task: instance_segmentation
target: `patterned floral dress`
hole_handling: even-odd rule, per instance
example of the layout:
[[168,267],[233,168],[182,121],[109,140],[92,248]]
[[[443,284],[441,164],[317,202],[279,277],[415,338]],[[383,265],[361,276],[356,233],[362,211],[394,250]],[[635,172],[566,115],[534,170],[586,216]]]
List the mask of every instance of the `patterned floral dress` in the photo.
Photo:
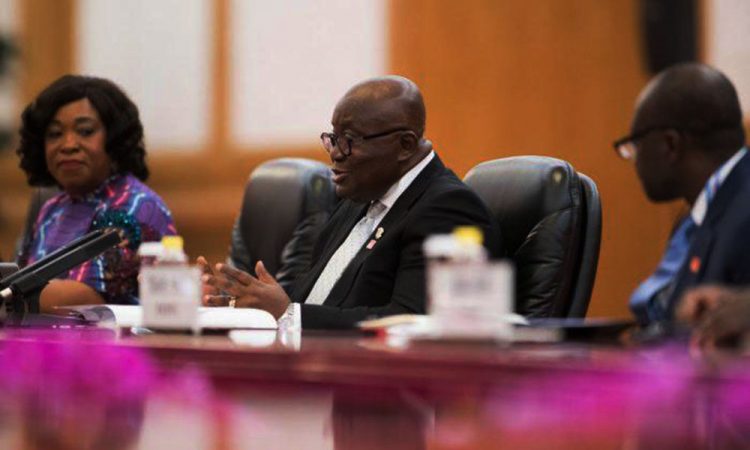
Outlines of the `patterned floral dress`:
[[160,240],[163,235],[175,235],[176,231],[171,214],[160,197],[131,174],[118,174],[109,178],[95,191],[83,197],[73,197],[64,192],[48,200],[41,209],[33,229],[33,233],[25,242],[18,259],[19,266],[30,264],[77,238],[93,230],[104,228],[118,228],[124,233],[127,243],[111,250],[70,270],[58,278],[79,281],[85,283],[101,294],[107,303],[126,304],[138,304],[138,287],[137,278],[139,266],[137,251],[141,242]]

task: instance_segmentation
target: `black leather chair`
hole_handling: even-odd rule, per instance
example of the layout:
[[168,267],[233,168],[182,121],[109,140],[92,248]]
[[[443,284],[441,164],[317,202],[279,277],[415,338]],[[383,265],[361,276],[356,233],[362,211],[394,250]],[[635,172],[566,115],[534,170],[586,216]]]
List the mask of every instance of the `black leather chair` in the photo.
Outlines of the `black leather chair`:
[[253,275],[256,261],[262,260],[270,273],[274,274],[281,285],[288,290],[297,276],[308,267],[313,246],[337,201],[327,165],[316,161],[299,158],[282,158],[263,163],[252,172],[246,184],[240,212],[233,229],[229,260],[231,264]]
[[31,239],[31,234],[41,208],[47,200],[61,192],[56,186],[51,186],[49,187],[38,187],[33,189],[29,203],[29,205],[21,234],[16,241],[15,252],[15,258],[19,255],[28,240]]
[[577,172],[569,163],[555,158],[534,156],[523,156],[498,159],[477,165],[465,176],[465,181],[485,202],[499,222],[507,255],[514,261],[516,269],[516,312],[529,317],[584,317],[587,311],[596,272],[601,236],[601,203],[595,183],[588,177]]

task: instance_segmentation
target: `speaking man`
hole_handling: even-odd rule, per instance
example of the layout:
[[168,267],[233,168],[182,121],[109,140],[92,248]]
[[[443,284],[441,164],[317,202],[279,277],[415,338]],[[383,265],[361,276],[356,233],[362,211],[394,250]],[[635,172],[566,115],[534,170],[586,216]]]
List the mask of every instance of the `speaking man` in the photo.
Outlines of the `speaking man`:
[[[486,207],[476,195],[443,164],[425,136],[425,106],[419,88],[411,81],[396,75],[366,80],[352,87],[336,105],[331,122],[333,131],[321,134],[322,145],[330,156],[332,177],[337,195],[342,199],[322,233],[314,250],[311,267],[296,283],[291,296],[287,295],[259,261],[256,267],[257,278],[226,265],[217,264],[215,274],[204,274],[204,282],[235,297],[235,306],[261,308],[283,319],[300,317],[303,328],[347,328],[366,318],[405,313],[425,314],[425,262],[422,251],[423,240],[431,234],[448,233],[459,225],[476,225],[484,231],[485,244],[493,257],[501,254],[499,231]],[[223,297],[207,295],[204,301],[209,304],[221,304]]]

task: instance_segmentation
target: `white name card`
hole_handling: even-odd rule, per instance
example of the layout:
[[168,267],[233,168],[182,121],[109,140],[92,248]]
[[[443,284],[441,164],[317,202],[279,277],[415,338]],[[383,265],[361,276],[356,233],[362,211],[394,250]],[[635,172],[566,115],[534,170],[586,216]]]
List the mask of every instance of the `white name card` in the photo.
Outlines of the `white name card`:
[[200,279],[201,273],[198,267],[183,265],[160,265],[141,268],[140,279],[140,298],[142,307],[143,323],[145,327],[160,329],[189,330],[197,330],[198,324],[198,309],[201,303],[201,284]]
[[429,313],[440,335],[447,337],[509,338],[512,333],[512,325],[508,319],[513,311],[514,299],[514,274],[512,264],[505,262],[457,262],[435,261],[430,263],[428,270],[428,283]]

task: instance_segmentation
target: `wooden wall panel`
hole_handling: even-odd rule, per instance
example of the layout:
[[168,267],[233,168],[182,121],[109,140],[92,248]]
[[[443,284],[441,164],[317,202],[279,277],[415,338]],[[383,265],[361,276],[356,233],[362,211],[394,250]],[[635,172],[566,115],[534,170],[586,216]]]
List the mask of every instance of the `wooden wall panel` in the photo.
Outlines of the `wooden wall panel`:
[[[19,99],[23,106],[29,101],[43,88],[56,78],[72,70],[73,13],[75,5],[75,0],[25,0],[18,3],[20,27],[17,45],[20,49],[19,58],[20,62]],[[0,158],[0,255],[4,260],[12,259],[15,242],[26,214],[30,189],[26,186],[24,174],[17,168],[18,159],[11,149],[4,149]]]
[[74,16],[75,0],[24,0],[19,3],[21,30],[20,41],[22,66],[23,70],[21,80],[22,100],[24,104],[31,100],[34,96],[56,78],[71,71],[73,63]]
[[616,158],[610,142],[627,132],[635,97],[647,80],[640,59],[636,0],[540,0],[529,2],[510,0],[392,0],[391,5],[391,47],[393,72],[412,78],[423,88],[428,110],[427,134],[445,161],[461,175],[478,162],[506,156],[530,154],[546,155],[566,159],[597,182],[603,199],[604,225],[600,264],[589,316],[628,316],[627,299],[631,290],[656,266],[679,205],[652,205],[643,196],[632,165]]

